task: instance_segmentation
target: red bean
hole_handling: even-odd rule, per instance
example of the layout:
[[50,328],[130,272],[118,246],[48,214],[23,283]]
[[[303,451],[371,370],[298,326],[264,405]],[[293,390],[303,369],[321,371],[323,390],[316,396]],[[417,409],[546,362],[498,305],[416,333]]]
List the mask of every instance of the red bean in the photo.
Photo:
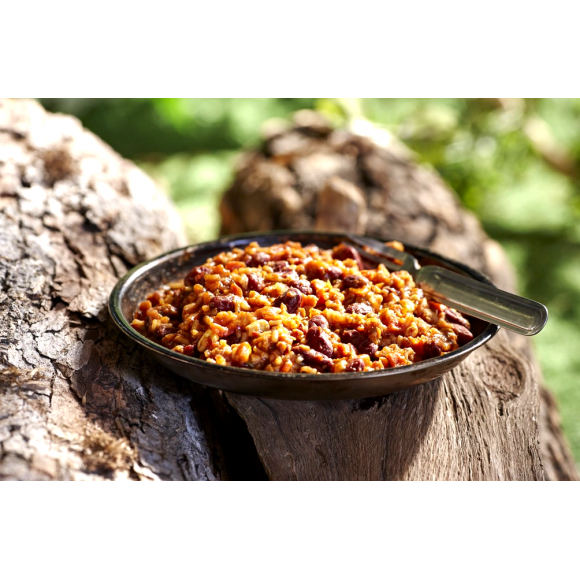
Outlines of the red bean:
[[473,335],[470,330],[463,326],[458,324],[451,324],[456,334],[459,345],[461,346],[465,344],[473,339]]
[[196,266],[185,276],[184,280],[185,286],[193,286],[196,284],[204,284],[205,275],[211,272],[211,268],[207,266]]
[[358,251],[351,246],[342,243],[334,249],[332,254],[332,258],[343,261],[348,259],[352,259],[356,261],[358,265],[359,269],[363,270],[363,265],[361,257]]
[[217,312],[224,311],[235,311],[235,299],[231,296],[216,296],[211,299],[209,304],[210,308],[215,308]]
[[327,279],[332,282],[333,281],[342,278],[343,274],[342,270],[340,268],[333,266],[328,266],[326,273]]
[[353,345],[359,354],[367,354],[371,357],[375,355],[378,349],[377,345],[372,342],[364,333],[356,330],[348,330],[343,332],[342,341]]
[[279,260],[281,261],[277,261],[273,262],[272,267],[274,272],[279,272],[292,271],[288,262],[284,260]]
[[257,273],[247,273],[248,281],[248,290],[252,291],[261,292],[265,286],[265,282],[263,278]]
[[442,348],[438,345],[434,343],[428,343],[424,345],[423,355],[425,359],[433,358],[439,356],[442,352]]
[[303,297],[303,294],[299,290],[294,288],[290,288],[286,293],[279,297],[274,301],[273,305],[279,307],[283,304],[287,305],[286,306],[287,312],[292,314],[297,312],[301,305]]
[[309,321],[309,328],[315,327],[328,328],[329,324],[327,320],[324,316],[320,315],[314,315]]
[[333,281],[342,277],[342,272],[339,267],[331,266],[325,267],[323,264],[317,261],[311,261],[306,264],[305,269],[306,276],[311,280],[316,279]]
[[292,281],[288,282],[288,286],[298,289],[301,292],[306,295],[310,295],[313,293],[311,284],[308,280],[300,279],[301,280]]
[[355,303],[350,305],[346,309],[346,313],[365,315],[372,313],[374,311],[370,305],[362,303]]
[[155,337],[159,339],[160,339],[169,334],[171,334],[175,332],[175,331],[174,327],[170,324],[163,324],[158,326],[156,330],[154,332]]
[[344,278],[343,283],[343,289],[350,288],[361,288],[365,286],[369,283],[367,279],[361,276],[353,275],[349,275]]
[[327,356],[319,352],[302,345],[301,347],[295,351],[302,356],[304,361],[304,365],[312,367],[322,372],[327,371],[331,368],[333,364],[331,359]]
[[365,365],[365,364],[363,360],[359,358],[354,358],[356,359],[351,359],[347,364],[345,368],[345,372],[360,372],[364,371]]
[[307,344],[313,349],[328,357],[332,357],[333,349],[331,341],[323,329],[318,326],[313,326],[307,331],[306,338]]
[[449,308],[444,311],[445,317],[449,322],[458,324],[467,328],[469,325],[469,323],[461,314],[454,310]]
[[269,255],[263,252],[258,252],[252,256],[248,264],[251,267],[257,267],[262,266],[272,260]]
[[192,345],[186,345],[183,350],[183,354],[190,356],[194,355],[195,351],[195,347]]

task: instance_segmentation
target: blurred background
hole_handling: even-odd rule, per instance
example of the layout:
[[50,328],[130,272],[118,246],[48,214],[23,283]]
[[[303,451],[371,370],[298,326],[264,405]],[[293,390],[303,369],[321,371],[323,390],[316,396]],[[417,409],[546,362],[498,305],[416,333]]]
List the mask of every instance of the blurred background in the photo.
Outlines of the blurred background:
[[434,167],[470,210],[477,214],[488,234],[502,244],[518,272],[520,294],[548,305],[551,321],[534,340],[547,384],[558,398],[564,428],[576,460],[580,464],[580,325],[580,99],[38,99],[49,111],[71,113],[122,155],[135,161],[171,195],[183,218],[192,242],[214,238],[219,231],[218,199],[232,179],[236,153],[259,143],[264,121],[290,118],[294,110],[313,109],[326,114],[337,127],[355,119],[367,119],[384,128],[417,154],[418,161]]

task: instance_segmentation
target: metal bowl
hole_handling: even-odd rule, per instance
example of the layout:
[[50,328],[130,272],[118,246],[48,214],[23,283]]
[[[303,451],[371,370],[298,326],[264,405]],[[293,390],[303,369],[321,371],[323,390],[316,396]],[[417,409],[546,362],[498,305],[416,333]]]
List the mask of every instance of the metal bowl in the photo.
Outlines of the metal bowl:
[[[341,234],[309,231],[276,231],[221,238],[215,241],[192,245],[172,251],[136,266],[120,279],[110,295],[109,310],[114,321],[122,332],[148,350],[154,359],[172,371],[194,382],[226,391],[268,398],[302,400],[351,399],[378,396],[409,388],[436,378],[454,368],[472,352],[490,340],[499,330],[499,326],[470,318],[474,338],[468,343],[454,351],[419,363],[383,370],[354,373],[320,374],[270,372],[218,365],[174,352],[144,337],[130,326],[136,307],[149,294],[169,282],[181,279],[194,267],[223,251],[255,241],[264,246],[291,240],[305,244],[313,243],[322,248],[330,248],[345,240]],[[437,265],[491,284],[487,278],[475,270],[426,250],[406,244],[406,250],[416,257],[421,265]]]

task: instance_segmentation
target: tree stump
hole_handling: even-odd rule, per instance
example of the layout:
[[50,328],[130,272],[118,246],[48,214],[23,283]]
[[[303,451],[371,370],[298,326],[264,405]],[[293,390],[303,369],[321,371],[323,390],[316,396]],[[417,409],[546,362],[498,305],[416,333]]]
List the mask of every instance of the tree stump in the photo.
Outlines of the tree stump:
[[[230,394],[226,397],[245,420],[269,479],[358,480],[515,480],[578,479],[578,473],[561,432],[553,398],[541,387],[542,381],[529,339],[502,330],[489,344],[472,354],[464,363],[443,377],[407,391],[373,399],[325,402],[274,401]],[[419,166],[396,144],[384,146],[385,134],[377,132],[365,137],[346,131],[334,130],[312,112],[299,113],[292,128],[268,136],[261,150],[248,153],[242,158],[235,181],[222,200],[223,233],[277,229],[310,228],[367,233],[423,246],[467,264],[489,276],[501,288],[514,292],[514,274],[500,246],[486,236],[476,218],[461,207],[458,199],[435,174]]]

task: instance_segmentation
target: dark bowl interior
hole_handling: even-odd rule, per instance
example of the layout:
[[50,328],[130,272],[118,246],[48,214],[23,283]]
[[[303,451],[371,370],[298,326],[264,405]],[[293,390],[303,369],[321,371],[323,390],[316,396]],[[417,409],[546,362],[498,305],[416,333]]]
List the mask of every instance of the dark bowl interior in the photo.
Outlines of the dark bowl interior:
[[[390,393],[432,380],[451,370],[475,350],[491,339],[500,327],[471,317],[473,340],[451,353],[411,365],[376,371],[357,373],[318,374],[270,372],[222,366],[176,353],[147,339],[130,326],[136,307],[149,294],[169,282],[181,279],[193,266],[201,264],[222,251],[255,241],[264,246],[291,240],[305,244],[314,243],[322,248],[330,248],[344,240],[340,233],[287,231],[283,232],[263,232],[219,239],[215,241],[193,245],[167,253],[135,267],[118,282],[110,296],[109,305],[110,314],[122,332],[148,350],[154,359],[172,371],[194,382],[231,392],[268,398],[303,400],[350,399],[376,396]],[[414,255],[422,265],[437,265],[491,284],[484,276],[468,267],[423,249],[406,244],[406,250]]]

